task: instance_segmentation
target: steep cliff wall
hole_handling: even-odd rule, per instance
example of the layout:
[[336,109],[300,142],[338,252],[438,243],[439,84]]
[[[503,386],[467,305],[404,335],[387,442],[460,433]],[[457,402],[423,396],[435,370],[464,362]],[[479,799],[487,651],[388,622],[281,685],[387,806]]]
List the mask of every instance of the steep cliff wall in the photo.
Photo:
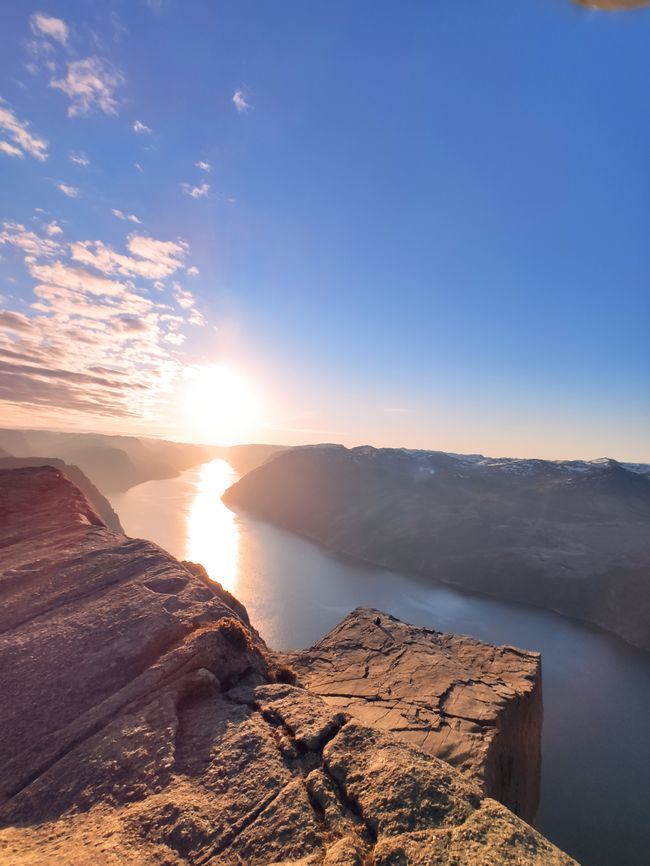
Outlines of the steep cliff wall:
[[363,726],[307,690],[275,682],[275,667],[262,640],[228,602],[229,598],[154,545],[108,530],[77,488],[57,469],[46,467],[0,471],[0,861],[11,866],[126,864],[239,866],[243,863],[348,866],[402,864],[520,864],[572,864],[571,860],[451,766],[383,732]]

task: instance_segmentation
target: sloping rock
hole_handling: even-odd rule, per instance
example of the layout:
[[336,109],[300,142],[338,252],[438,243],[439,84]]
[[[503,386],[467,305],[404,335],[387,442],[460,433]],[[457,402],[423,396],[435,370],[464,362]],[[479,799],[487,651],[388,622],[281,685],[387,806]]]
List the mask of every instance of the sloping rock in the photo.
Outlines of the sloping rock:
[[569,858],[447,764],[384,733],[361,725],[305,689],[273,682],[274,670],[262,640],[207,583],[155,546],[107,530],[81,494],[58,470],[47,467],[0,472],[0,696],[0,861],[8,866],[80,866],[153,864],[157,866],[271,864],[350,866],[402,864],[501,864],[569,866]]
[[484,791],[530,822],[537,809],[540,785],[542,708],[540,655],[510,647],[496,647],[465,636],[450,635],[410,625],[375,610],[358,608],[309,650],[275,655],[279,662],[293,667],[301,683],[325,700],[332,708],[349,713],[363,723],[395,734],[398,738],[446,761],[480,784]]

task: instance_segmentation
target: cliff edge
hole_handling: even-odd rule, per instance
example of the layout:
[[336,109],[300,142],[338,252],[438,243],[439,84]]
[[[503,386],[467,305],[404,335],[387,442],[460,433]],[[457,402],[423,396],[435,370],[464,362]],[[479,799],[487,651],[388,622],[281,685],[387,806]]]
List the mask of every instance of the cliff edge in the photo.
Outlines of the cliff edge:
[[541,765],[542,696],[540,655],[509,646],[498,647],[464,636],[446,634],[402,622],[377,610],[358,608],[309,649],[301,652],[278,654],[280,660],[294,669],[302,683],[334,709],[345,711],[363,723],[395,734],[398,738],[447,762],[478,783],[484,791],[531,823],[538,807]]
[[228,603],[228,596],[157,547],[107,529],[78,489],[56,468],[44,467],[0,471],[0,767],[0,860],[10,866],[44,864],[165,864],[288,864],[342,866],[405,864],[520,864],[573,864],[572,860],[449,765],[385,732],[361,724],[308,690],[276,681],[288,673],[277,669],[261,638]]

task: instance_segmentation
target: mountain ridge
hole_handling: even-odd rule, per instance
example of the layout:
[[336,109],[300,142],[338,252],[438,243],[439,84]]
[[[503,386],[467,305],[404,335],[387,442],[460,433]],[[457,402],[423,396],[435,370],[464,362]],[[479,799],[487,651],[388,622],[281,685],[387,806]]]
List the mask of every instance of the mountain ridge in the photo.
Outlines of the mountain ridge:
[[272,456],[266,463],[244,476],[225,492],[223,500],[230,508],[248,511],[339,553],[391,569],[419,574],[472,592],[547,608],[601,627],[644,649],[650,649],[650,479],[645,464],[624,464],[608,459],[593,461],[554,461],[501,458],[365,446],[349,449],[339,445],[302,446]]

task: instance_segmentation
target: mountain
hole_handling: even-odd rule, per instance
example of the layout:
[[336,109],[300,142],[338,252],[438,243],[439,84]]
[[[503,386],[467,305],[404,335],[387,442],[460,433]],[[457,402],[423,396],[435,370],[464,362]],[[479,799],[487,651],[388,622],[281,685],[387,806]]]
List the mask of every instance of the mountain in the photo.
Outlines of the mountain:
[[222,498],[228,506],[253,513],[335,551],[389,568],[408,571],[483,594],[545,607],[608,629],[636,645],[650,650],[650,467],[644,464],[624,464],[614,460],[562,461],[499,459],[439,452],[322,445],[296,448],[278,454],[234,484]]
[[[358,866],[362,864],[575,866],[574,862],[487,793],[478,780],[374,725],[366,725],[295,682],[295,673],[276,662],[255,629],[239,613],[229,594],[155,545],[107,529],[83,495],[60,470],[47,466],[0,471],[0,764],[0,845],[3,866],[121,864],[252,866]],[[513,688],[525,688],[522,675],[501,664],[498,678],[491,660],[504,655],[488,645],[457,644],[442,635],[437,666],[453,665],[464,681],[446,678],[452,706],[461,707],[466,677],[482,678],[498,719],[497,702]],[[387,633],[361,610],[371,650],[403,639],[394,621]],[[404,640],[401,654],[414,651]]]
[[287,450],[287,446],[282,446],[263,444],[246,444],[215,448],[215,456],[221,457],[227,461],[239,475],[245,474],[263,463],[272,456],[281,451]]
[[92,482],[104,492],[120,492],[147,480],[171,478],[185,470],[214,457],[211,447],[140,437],[85,433],[65,433],[43,430],[20,430],[0,429],[0,446],[17,456],[42,456],[55,457],[80,467]]
[[62,460],[55,458],[23,457],[5,457],[0,454],[0,470],[46,466],[50,466],[60,470],[84,495],[92,508],[108,528],[120,532],[124,532],[118,516],[115,512],[109,502],[97,488],[77,466],[67,464]]

